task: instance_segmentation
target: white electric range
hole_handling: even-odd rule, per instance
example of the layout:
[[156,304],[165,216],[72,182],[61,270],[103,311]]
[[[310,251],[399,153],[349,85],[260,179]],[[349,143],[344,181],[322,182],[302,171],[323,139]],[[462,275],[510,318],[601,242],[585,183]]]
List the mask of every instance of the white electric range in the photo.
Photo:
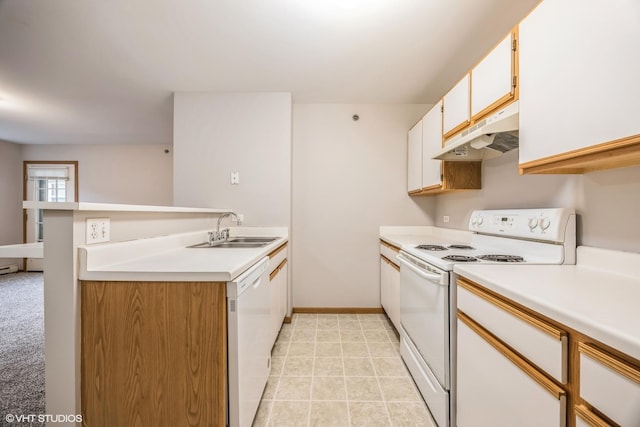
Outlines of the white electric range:
[[455,405],[456,276],[452,271],[455,263],[496,264],[575,264],[576,242],[576,215],[572,209],[546,208],[542,209],[519,209],[474,211],[470,217],[469,230],[474,233],[469,243],[438,241],[424,242],[419,245],[403,245],[397,258],[400,264],[401,355],[420,391],[438,427],[452,427],[456,425]]

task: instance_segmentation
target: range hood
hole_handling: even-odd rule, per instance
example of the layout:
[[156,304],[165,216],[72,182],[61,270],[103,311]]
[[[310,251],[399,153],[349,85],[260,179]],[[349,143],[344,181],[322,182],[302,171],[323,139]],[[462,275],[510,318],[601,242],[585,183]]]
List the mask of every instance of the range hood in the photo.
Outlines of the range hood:
[[519,124],[519,101],[515,101],[503,109],[482,120],[446,141],[442,150],[431,158],[440,160],[467,161],[476,161],[496,157],[519,146],[518,132]]

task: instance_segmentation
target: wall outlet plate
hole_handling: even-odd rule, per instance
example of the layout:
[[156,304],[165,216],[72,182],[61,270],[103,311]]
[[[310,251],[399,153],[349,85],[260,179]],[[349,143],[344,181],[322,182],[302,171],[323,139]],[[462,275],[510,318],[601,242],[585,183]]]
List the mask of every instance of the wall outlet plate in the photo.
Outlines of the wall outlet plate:
[[108,242],[110,241],[110,218],[86,218],[86,244],[90,244]]
[[449,223],[450,219],[451,218],[447,215],[444,215],[443,218],[443,223]]

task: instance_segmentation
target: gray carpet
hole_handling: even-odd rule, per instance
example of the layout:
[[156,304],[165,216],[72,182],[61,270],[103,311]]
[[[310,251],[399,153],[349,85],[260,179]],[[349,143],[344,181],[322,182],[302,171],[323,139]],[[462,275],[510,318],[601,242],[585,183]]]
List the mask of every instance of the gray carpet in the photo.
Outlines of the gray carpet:
[[0,275],[0,422],[2,426],[37,426],[41,423],[7,423],[4,417],[8,414],[24,415],[33,414],[45,414],[44,385],[44,328],[43,277],[42,273],[20,273]]

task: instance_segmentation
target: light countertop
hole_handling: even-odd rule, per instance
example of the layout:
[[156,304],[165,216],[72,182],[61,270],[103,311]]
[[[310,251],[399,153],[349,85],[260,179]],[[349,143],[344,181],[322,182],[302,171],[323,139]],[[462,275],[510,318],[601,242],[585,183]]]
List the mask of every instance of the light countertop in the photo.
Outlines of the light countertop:
[[188,248],[187,246],[207,241],[207,230],[110,244],[79,247],[79,280],[144,281],[211,281],[224,282],[232,280],[258,261],[283,244],[288,241],[287,228],[236,227],[231,229],[231,236],[270,236],[279,238],[268,245],[258,248]]
[[42,209],[57,210],[80,211],[103,211],[126,212],[151,212],[174,213],[211,213],[215,214],[229,212],[231,209],[198,208],[188,207],[161,206],[147,205],[114,204],[110,203],[76,202],[49,202],[23,201],[23,209]]
[[[608,271],[600,266],[580,264],[580,256],[585,247],[578,247],[578,265],[471,265],[455,264],[454,272],[529,308],[640,360],[640,311],[637,306],[640,299],[640,275]],[[640,260],[639,253],[636,260]]]
[[37,243],[31,243],[8,245],[0,246],[0,258],[43,258],[43,242]]
[[380,226],[379,235],[382,240],[392,245],[400,248],[404,245],[433,244],[468,243],[471,239],[472,233],[467,231],[430,226]]

